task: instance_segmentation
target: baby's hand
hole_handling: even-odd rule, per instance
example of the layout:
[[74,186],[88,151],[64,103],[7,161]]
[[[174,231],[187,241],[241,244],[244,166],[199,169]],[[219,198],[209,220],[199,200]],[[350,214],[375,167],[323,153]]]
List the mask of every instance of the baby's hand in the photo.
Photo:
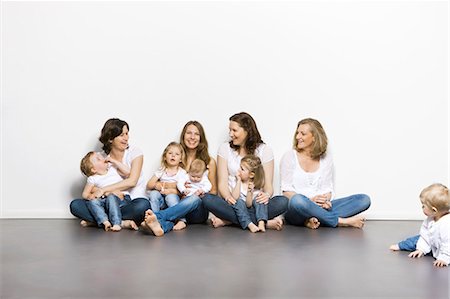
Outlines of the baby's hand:
[[205,194],[205,192],[201,189],[199,189],[195,191],[194,195],[201,196]]
[[437,267],[446,267],[447,265],[447,263],[441,260],[438,260],[434,261],[433,265]]
[[185,195],[185,196],[189,194],[190,193],[190,189],[186,189],[183,191],[183,195]]
[[419,258],[423,256],[424,254],[421,250],[417,250],[413,252],[408,255],[409,257],[414,258]]
[[249,191],[253,192],[254,190],[254,183],[253,182],[249,182],[248,185],[248,191]]

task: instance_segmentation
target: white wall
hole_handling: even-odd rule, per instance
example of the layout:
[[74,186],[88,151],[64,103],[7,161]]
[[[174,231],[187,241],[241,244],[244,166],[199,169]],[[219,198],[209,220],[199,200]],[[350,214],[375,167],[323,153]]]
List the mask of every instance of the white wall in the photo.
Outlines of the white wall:
[[373,219],[423,219],[417,196],[422,188],[434,182],[448,183],[448,118],[448,1],[413,1],[257,2],[102,2],[3,2],[2,12],[1,195],[0,217],[70,217],[68,206],[72,198],[79,197],[84,180],[79,170],[79,161],[86,152],[100,147],[96,139],[105,120],[113,116],[125,119],[130,124],[131,142],[143,149],[145,156],[145,172],[149,174],[157,166],[162,150],[169,141],[176,140],[185,121],[197,119],[205,126],[211,153],[215,155],[219,144],[227,140],[228,117],[237,112],[246,111],[253,115],[265,141],[273,147],[276,158],[276,186],[279,186],[278,164],[282,154],[289,149],[296,124],[301,118],[312,117],[320,120],[328,133],[336,167],[336,190],[338,196],[362,192],[371,195],[373,204],[366,216]]

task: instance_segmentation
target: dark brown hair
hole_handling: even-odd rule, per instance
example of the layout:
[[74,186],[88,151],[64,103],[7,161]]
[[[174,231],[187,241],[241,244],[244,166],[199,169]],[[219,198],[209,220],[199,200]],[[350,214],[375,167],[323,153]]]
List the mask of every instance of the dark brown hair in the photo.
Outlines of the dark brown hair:
[[[248,154],[255,154],[255,150],[260,144],[264,143],[258,130],[255,122],[251,115],[245,112],[242,112],[235,114],[228,119],[231,121],[237,122],[247,133],[247,137],[245,141],[244,147]],[[234,145],[230,140],[230,147],[235,150],[239,150],[240,146]]]
[[[188,149],[185,144],[184,141],[184,137],[187,131],[187,129],[190,125],[194,125],[199,131],[200,136],[200,140],[198,145],[196,149],[196,158],[201,160],[205,162],[206,165],[209,165],[211,158],[208,151],[208,144],[203,126],[197,121],[193,120],[194,121],[188,121],[183,128],[183,129],[180,135],[180,143],[186,153],[187,153]],[[183,159],[183,164],[187,166],[187,155],[185,155]]]
[[113,139],[122,134],[123,128],[125,125],[129,131],[129,125],[124,121],[117,118],[110,118],[112,119],[107,120],[104,125],[101,131],[101,136],[100,134],[99,140],[103,145],[102,149],[104,150],[106,154],[109,154],[111,150],[111,143]]

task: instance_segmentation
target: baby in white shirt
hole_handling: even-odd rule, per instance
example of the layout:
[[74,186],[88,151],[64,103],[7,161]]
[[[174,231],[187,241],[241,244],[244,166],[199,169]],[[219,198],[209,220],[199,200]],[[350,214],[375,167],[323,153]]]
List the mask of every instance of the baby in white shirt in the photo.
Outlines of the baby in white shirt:
[[203,195],[211,190],[212,185],[208,178],[208,172],[206,168],[206,164],[203,160],[195,159],[190,165],[189,172],[177,181],[177,187],[180,192],[183,196],[188,196],[195,195],[199,196]]

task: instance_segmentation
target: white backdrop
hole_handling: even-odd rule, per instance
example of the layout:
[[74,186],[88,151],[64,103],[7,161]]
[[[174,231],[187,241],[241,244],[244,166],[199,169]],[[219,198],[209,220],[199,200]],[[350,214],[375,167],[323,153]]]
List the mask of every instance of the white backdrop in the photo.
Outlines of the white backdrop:
[[237,112],[246,111],[253,115],[265,142],[273,147],[276,160],[276,188],[279,188],[279,160],[290,147],[296,124],[301,118],[314,117],[322,122],[330,140],[336,168],[336,191],[338,196],[363,192],[370,195],[373,203],[366,215],[372,219],[423,219],[418,197],[422,188],[434,182],[448,183],[448,118],[448,1],[385,1],[195,2],[3,2],[2,10],[1,197],[0,217],[71,217],[68,206],[72,199],[80,196],[84,180],[79,170],[79,161],[87,151],[99,148],[98,136],[104,121],[111,117],[120,117],[130,124],[131,143],[141,148],[145,155],[144,170],[149,175],[157,166],[163,149],[171,140],[177,140],[185,121],[196,119],[204,125],[210,145],[210,153],[215,156],[219,144],[227,140],[228,117]]

